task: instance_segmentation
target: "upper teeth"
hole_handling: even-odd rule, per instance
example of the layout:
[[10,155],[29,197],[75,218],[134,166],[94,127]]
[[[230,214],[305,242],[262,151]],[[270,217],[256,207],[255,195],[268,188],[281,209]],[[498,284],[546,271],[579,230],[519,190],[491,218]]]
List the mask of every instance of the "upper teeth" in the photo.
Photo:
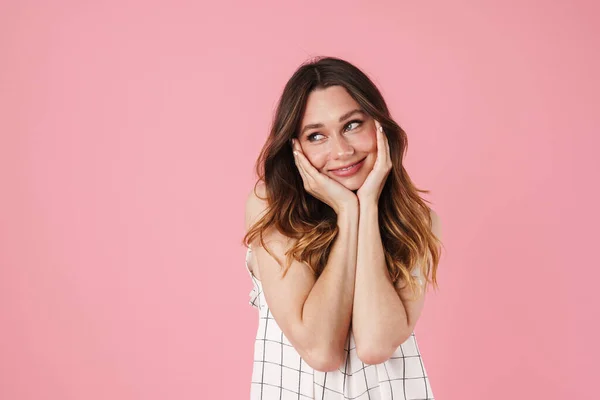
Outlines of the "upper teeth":
[[339,169],[340,170],[345,171],[343,170],[347,170],[351,168],[357,164],[354,164],[348,167]]

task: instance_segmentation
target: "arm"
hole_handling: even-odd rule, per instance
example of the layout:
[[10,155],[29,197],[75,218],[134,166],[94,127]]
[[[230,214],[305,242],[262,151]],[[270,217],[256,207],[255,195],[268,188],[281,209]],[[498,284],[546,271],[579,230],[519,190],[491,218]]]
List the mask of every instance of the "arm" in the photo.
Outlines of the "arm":
[[[416,299],[410,299],[412,293],[407,287],[401,288],[400,283],[394,286],[386,266],[379,228],[378,219],[378,207],[373,201],[360,206],[359,234],[357,254],[356,280],[352,324],[359,358],[364,362],[370,364],[377,364],[387,360],[400,344],[405,342],[413,331],[424,306],[424,292]],[[432,210],[432,216],[434,233],[439,234],[439,220]]]
[[[316,370],[328,371],[337,369],[343,360],[345,342],[348,334],[351,317],[355,276],[356,252],[347,249],[356,249],[358,232],[358,205],[340,210],[338,217],[339,234],[333,246],[325,269],[317,280],[307,267],[298,261],[293,261],[286,275],[282,277],[281,268],[277,261],[262,248],[258,240],[252,245],[256,258],[264,293],[274,318],[287,338],[305,361]],[[269,250],[281,260],[285,259],[284,253],[292,246],[291,240],[278,233],[270,233],[264,237]],[[246,210],[248,223],[265,209],[266,205],[252,193],[248,200]]]

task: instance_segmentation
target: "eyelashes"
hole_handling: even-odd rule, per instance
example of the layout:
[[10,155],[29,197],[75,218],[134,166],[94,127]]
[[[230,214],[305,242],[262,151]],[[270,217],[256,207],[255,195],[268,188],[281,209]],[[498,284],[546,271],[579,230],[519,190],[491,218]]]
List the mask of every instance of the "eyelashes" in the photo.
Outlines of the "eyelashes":
[[[344,125],[345,131],[347,127],[354,123],[357,123],[358,125],[355,129],[356,129],[362,125],[363,121],[361,120],[356,119],[349,121],[345,126]],[[316,141],[312,138],[317,135],[321,135],[320,133],[316,132],[311,134],[306,138],[311,142],[312,142]]]
[[347,126],[352,124],[353,123],[358,123],[357,129],[358,127],[358,126],[362,125],[362,121],[360,120],[353,120],[349,122],[346,126],[347,128]]

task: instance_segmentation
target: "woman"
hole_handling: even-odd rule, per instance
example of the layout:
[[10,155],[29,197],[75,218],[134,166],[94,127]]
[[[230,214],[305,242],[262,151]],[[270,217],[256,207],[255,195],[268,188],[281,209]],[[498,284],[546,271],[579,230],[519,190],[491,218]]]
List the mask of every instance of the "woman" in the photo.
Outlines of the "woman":
[[259,310],[260,318],[255,344],[251,399],[434,399],[413,331],[422,310],[427,284],[437,285],[436,272],[441,250],[439,219],[418,194],[428,192],[415,188],[401,163],[407,144],[406,134],[391,118],[386,104],[379,91],[367,76],[351,63],[328,56],[301,65],[286,85],[278,105],[270,135],[257,161],[258,181],[246,201],[246,264],[254,285],[250,302]]

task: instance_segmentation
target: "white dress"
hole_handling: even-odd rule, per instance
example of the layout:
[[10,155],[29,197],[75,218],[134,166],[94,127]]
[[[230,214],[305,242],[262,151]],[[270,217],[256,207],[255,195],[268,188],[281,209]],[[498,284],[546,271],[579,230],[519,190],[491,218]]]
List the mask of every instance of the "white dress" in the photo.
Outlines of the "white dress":
[[353,333],[350,329],[347,341],[345,362],[336,371],[324,372],[313,369],[303,360],[285,336],[270,312],[263,292],[261,282],[253,275],[249,266],[251,258],[251,248],[246,252],[246,267],[253,282],[253,288],[250,294],[250,304],[258,310],[259,320],[254,349],[254,360],[251,385],[251,400],[270,400],[305,399],[340,400],[345,399],[368,400],[433,400],[434,398],[419,350],[414,332],[393,354],[387,361],[375,365],[365,364],[357,357]]

